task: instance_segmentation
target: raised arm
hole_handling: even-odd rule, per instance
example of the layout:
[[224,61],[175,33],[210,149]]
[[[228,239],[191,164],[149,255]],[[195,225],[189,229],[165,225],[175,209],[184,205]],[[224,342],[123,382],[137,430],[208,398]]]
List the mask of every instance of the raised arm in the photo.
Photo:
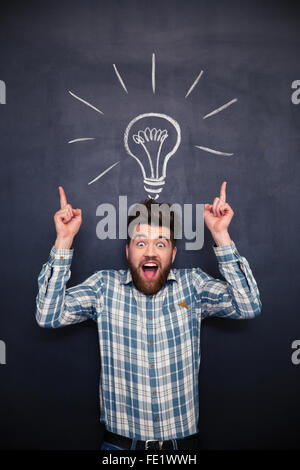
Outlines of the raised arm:
[[55,243],[51,250],[48,262],[44,264],[38,278],[38,286],[39,290],[36,299],[36,320],[41,327],[53,328],[65,326],[69,324],[81,322],[89,318],[96,320],[96,298],[100,298],[101,292],[99,274],[97,273],[90,277],[83,283],[72,288],[66,289],[66,284],[70,277],[71,273],[70,269],[73,253],[72,244],[75,236],[79,230],[82,220],[81,209],[74,209],[68,203],[63,187],[59,187],[61,209],[55,213],[54,218],[57,236]]
[[207,226],[210,231],[215,242],[214,251],[219,264],[219,269],[226,281],[215,279],[202,271],[196,268],[194,272],[196,279],[196,290],[201,302],[202,318],[210,316],[217,316],[227,318],[244,319],[253,318],[260,314],[262,305],[257,284],[246,258],[240,255],[234,243],[229,236],[228,228],[234,214],[233,210],[226,201],[226,181],[221,184],[220,196],[215,198],[213,204],[205,204],[204,218]]

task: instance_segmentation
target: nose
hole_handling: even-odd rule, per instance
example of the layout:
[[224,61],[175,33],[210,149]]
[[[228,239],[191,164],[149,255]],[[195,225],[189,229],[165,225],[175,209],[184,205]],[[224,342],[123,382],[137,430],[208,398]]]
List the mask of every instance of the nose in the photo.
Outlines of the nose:
[[153,257],[157,256],[156,255],[155,243],[151,241],[150,240],[146,247],[145,254],[144,252],[145,256],[146,256],[150,258]]

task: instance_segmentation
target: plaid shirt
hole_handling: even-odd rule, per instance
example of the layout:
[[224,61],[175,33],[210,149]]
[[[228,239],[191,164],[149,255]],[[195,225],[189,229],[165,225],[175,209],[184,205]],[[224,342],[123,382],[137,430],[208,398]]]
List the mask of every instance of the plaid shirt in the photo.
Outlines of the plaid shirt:
[[92,318],[97,324],[101,356],[100,391],[101,420],[110,432],[141,440],[165,440],[184,437],[198,432],[198,375],[200,363],[200,332],[201,322],[204,318],[216,316],[225,318],[240,319],[253,318],[261,313],[261,303],[258,289],[247,260],[239,254],[233,241],[229,246],[213,247],[219,263],[219,268],[227,283],[212,277],[199,268],[171,269],[166,283],[158,293],[152,296],[146,295],[136,289],[129,270],[99,270],[80,285],[66,289],[66,284],[69,278],[73,250],[56,249],[52,247],[48,262],[44,264],[38,278],[39,290],[36,299],[36,320],[41,327],[54,328],[81,322]]

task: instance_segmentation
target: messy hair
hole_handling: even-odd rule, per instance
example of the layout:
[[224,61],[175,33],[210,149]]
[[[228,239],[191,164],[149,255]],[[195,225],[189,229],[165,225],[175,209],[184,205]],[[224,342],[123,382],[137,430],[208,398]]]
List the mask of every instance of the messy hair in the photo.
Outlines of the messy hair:
[[[130,245],[131,237],[129,231],[129,226],[134,227],[141,223],[149,225],[157,225],[160,227],[166,227],[170,229],[170,237],[173,249],[176,245],[176,237],[174,237],[175,229],[175,224],[179,223],[178,215],[170,203],[157,203],[152,197],[141,202],[133,207],[129,213],[128,217],[127,228],[127,244]],[[142,211],[140,206],[144,206],[145,209]],[[136,221],[136,224],[133,223]]]

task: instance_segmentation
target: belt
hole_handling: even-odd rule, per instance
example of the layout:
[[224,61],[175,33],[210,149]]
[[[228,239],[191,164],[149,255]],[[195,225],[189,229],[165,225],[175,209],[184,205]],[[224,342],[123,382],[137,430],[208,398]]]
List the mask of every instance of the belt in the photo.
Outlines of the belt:
[[[163,441],[159,440],[148,440],[144,441],[140,440],[136,440],[136,444],[133,450],[159,450],[176,449],[176,443],[177,445],[177,449],[194,449],[199,448],[199,433],[185,437],[181,439],[175,439]],[[105,431],[103,440],[107,442],[126,449],[131,450],[134,439],[133,439],[106,431]]]

